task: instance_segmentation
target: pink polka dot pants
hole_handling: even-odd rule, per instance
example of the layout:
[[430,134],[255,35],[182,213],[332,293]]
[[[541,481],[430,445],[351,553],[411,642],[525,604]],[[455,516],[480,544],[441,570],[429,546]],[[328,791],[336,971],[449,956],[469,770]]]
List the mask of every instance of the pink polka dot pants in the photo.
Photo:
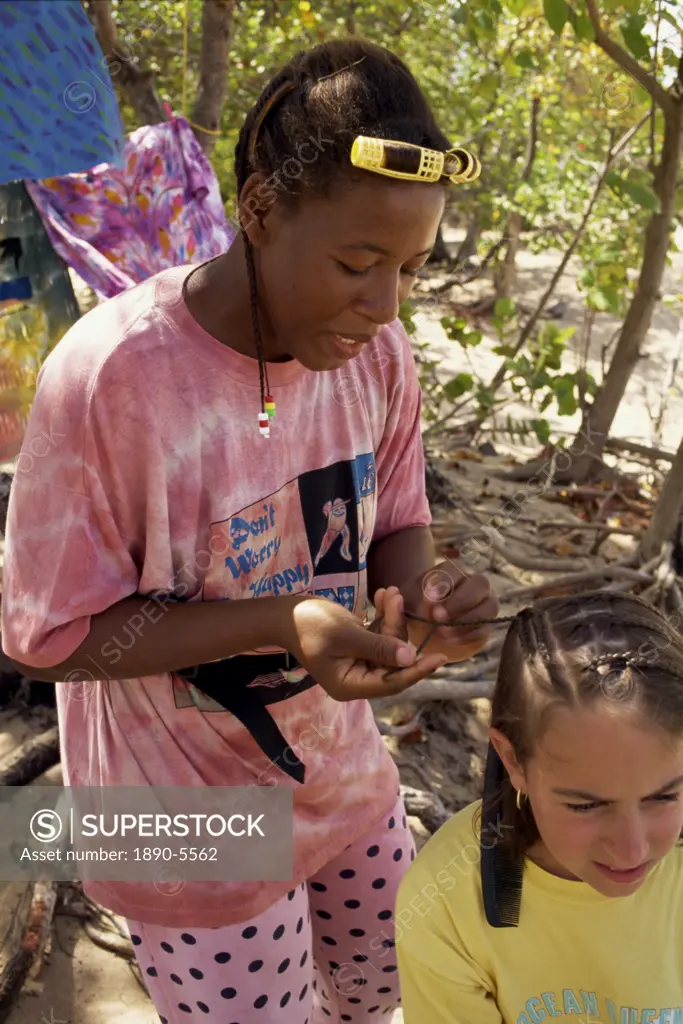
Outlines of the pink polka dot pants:
[[190,1020],[224,1024],[365,1024],[383,1019],[387,1023],[400,1000],[394,941],[394,908],[398,885],[416,852],[400,797],[394,809],[368,834],[357,841],[315,875],[250,922],[213,929],[171,929],[129,920],[128,925],[143,977],[162,1024],[184,1024]]

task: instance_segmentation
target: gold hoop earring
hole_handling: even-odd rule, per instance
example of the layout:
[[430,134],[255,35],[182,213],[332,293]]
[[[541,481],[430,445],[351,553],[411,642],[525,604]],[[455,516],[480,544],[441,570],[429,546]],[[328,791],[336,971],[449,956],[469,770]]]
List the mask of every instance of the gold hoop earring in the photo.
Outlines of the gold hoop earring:
[[516,806],[519,811],[523,810],[522,809],[522,799],[527,800],[527,794],[523,793],[519,789],[516,794]]

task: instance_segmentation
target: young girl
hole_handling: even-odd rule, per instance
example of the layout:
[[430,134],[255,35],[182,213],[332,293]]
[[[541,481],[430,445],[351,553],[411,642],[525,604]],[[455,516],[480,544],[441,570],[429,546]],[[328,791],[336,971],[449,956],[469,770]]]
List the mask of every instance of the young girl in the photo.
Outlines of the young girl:
[[[534,1024],[556,1018],[594,1024],[672,1024],[683,1021],[683,760],[683,640],[658,613],[636,598],[606,593],[547,599],[517,615],[505,640],[492,710],[491,745],[483,800],[460,811],[425,845],[401,884],[397,904],[396,939],[405,1024]],[[494,766],[500,766],[499,790],[489,789]]]
[[[383,744],[366,698],[398,692],[450,661],[465,659],[483,647],[485,628],[439,626],[422,658],[414,650],[440,620],[490,620],[497,608],[487,579],[446,564],[435,570],[420,431],[420,393],[413,356],[397,315],[434,243],[448,185],[479,173],[471,154],[450,149],[413,77],[397,57],[369,43],[340,40],[298,55],[270,82],[243,126],[235,152],[241,234],[226,253],[206,263],[169,270],[94,309],[69,331],[43,366],[34,405],[10,503],[2,608],[4,648],[29,676],[56,682],[66,786],[285,786],[294,791],[294,875],[285,882],[189,881],[178,891],[138,881],[86,882],[88,894],[127,919],[147,987],[164,1024],[199,1018],[217,1022],[305,1024],[313,1019],[368,1022],[395,1007],[399,998],[392,935],[395,892],[413,851],[392,759]],[[359,960],[380,965],[374,983],[349,993],[333,980],[339,964]],[[383,618],[380,629],[363,626],[369,594]],[[378,926],[389,936],[380,949],[370,943]]]

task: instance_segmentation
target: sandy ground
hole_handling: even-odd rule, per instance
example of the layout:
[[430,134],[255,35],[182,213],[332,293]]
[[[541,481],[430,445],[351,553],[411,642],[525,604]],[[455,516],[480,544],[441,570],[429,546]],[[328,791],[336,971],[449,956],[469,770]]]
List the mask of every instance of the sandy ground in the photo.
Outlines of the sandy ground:
[[[98,947],[89,939],[78,922],[61,916],[56,923],[52,951],[32,991],[19,997],[8,1020],[9,1024],[158,1024],[158,1018],[131,968],[123,959]],[[431,787],[453,811],[477,798],[486,746],[488,701],[478,700],[467,703],[429,706],[423,717],[423,730],[410,741],[386,740],[401,769],[404,782],[422,789]],[[657,415],[672,361],[681,342],[679,317],[660,305],[648,342],[647,354],[634,376],[611,433],[653,444],[653,415]],[[428,341],[442,360],[442,372],[448,377],[467,368],[459,348],[446,339],[438,321],[439,313],[448,311],[448,302],[439,310],[432,308],[420,322],[420,340]],[[527,306],[533,306],[552,273],[556,258],[521,252],[518,294]],[[677,383],[669,394],[660,443],[673,451],[680,441],[683,418],[683,397]],[[575,284],[577,268],[572,264],[552,300],[566,299],[567,311],[559,325],[579,324],[582,308],[581,295]],[[0,714],[0,757],[41,723]],[[496,339],[486,339],[471,357],[476,371],[488,380],[497,367],[499,359],[491,350]],[[485,477],[485,468],[469,464],[459,471],[459,483],[472,493],[495,488]],[[602,313],[594,330],[590,367],[594,373],[599,365],[599,347],[612,333],[617,322]],[[673,295],[683,289],[683,255],[675,254],[674,266],[667,271],[664,293]],[[558,506],[537,504],[534,515],[560,518]],[[578,417],[556,421],[569,436],[579,426]],[[467,302],[477,290],[476,284],[466,292],[451,294],[450,299]],[[57,767],[40,781],[60,784],[62,778]],[[420,845],[427,835],[417,820],[412,821]],[[11,897],[10,886],[0,890],[0,907]],[[524,415],[527,411],[523,407],[510,409],[511,415]],[[501,453],[511,450],[511,445],[495,443]],[[399,1010],[392,1024],[403,1021]],[[579,351],[576,338],[569,347]],[[448,241],[458,238],[452,232]]]

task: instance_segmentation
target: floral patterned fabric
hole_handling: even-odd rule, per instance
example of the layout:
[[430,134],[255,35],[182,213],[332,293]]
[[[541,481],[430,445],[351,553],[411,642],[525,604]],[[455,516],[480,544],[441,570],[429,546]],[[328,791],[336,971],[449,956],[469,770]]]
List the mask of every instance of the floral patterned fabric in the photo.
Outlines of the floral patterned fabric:
[[51,175],[83,171],[104,160],[121,165],[124,142],[124,131],[107,63],[80,0],[3,0],[0,4],[0,184],[25,179],[42,179]]
[[168,122],[140,128],[127,137],[123,168],[103,163],[87,171],[25,184],[39,211],[55,250],[101,298],[109,298],[165,269],[207,259],[226,250],[235,236],[226,219],[217,179],[186,120],[179,117]]

